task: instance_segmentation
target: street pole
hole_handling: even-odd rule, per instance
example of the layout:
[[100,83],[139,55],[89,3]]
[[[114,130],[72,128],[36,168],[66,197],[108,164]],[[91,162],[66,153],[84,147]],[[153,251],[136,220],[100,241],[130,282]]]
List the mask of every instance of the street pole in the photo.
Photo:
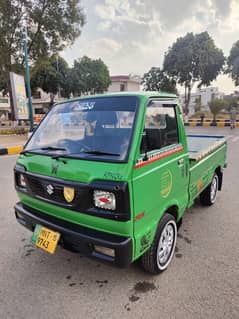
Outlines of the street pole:
[[[59,66],[58,53],[56,56],[57,68],[57,72],[58,80],[59,80]],[[58,86],[57,84],[58,88],[58,99],[62,98],[61,97],[61,94],[60,85],[59,81],[58,82]]]
[[28,56],[27,31],[27,27],[25,27],[25,29],[23,32],[24,51],[25,72],[25,76],[26,84],[28,99],[29,120],[30,124],[30,132],[32,132],[34,127],[33,119],[32,100],[31,95],[30,78],[30,74],[28,60]]

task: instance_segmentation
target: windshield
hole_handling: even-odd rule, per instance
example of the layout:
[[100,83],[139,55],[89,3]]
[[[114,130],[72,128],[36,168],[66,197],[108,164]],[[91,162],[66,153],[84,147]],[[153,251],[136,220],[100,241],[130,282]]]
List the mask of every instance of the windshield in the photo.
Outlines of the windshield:
[[61,156],[71,156],[90,159],[101,158],[112,160],[126,160],[130,144],[135,117],[137,98],[132,96],[123,96],[121,97],[88,98],[57,105],[51,110],[34,134],[27,145],[24,151]]

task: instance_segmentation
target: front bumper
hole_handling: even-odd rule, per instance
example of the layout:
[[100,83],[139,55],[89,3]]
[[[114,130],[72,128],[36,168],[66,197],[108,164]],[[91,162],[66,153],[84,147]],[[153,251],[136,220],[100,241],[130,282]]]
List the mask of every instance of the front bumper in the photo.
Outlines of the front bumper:
[[[84,227],[80,225],[68,222],[41,212],[24,205],[20,202],[15,205],[15,213],[17,221],[22,225],[34,232],[35,224],[39,224],[60,233],[61,237],[59,243],[63,248],[83,254],[87,256],[95,257],[102,260],[110,262],[120,267],[126,267],[132,262],[132,241],[130,237],[119,236]],[[99,252],[94,249],[95,246],[99,246],[109,248],[114,250],[114,257]]]

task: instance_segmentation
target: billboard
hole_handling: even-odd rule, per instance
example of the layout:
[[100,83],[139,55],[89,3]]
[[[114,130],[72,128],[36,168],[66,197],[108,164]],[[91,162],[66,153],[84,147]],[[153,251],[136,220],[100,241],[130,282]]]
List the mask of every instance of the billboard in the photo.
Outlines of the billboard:
[[13,72],[10,72],[10,77],[12,92],[13,102],[13,106],[16,120],[29,119],[28,106],[28,100],[26,96],[25,83],[24,77]]

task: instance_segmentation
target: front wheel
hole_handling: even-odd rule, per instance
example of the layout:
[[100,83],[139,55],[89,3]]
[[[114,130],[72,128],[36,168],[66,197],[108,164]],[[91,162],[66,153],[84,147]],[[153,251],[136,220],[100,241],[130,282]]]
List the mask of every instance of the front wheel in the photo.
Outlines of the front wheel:
[[209,206],[213,205],[216,201],[218,189],[219,183],[219,179],[217,174],[215,173],[213,177],[212,181],[208,186],[200,195],[200,200],[201,204],[205,206]]
[[160,221],[154,240],[149,250],[142,256],[141,260],[143,268],[148,272],[155,274],[158,274],[166,270],[172,259],[175,250],[177,235],[177,227],[175,218],[171,214],[166,213]]

